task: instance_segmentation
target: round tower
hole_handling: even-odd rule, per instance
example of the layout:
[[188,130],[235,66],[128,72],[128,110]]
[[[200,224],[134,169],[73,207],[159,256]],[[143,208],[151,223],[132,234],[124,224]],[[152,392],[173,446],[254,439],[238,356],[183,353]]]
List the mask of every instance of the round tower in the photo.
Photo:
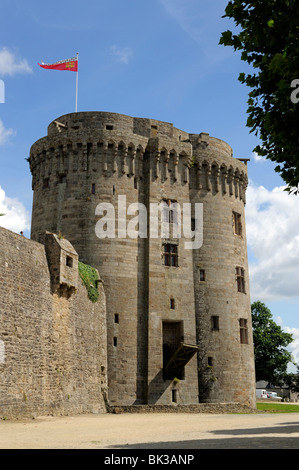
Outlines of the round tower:
[[[227,144],[206,134],[192,135],[175,128],[170,123],[103,112],[83,112],[61,116],[48,126],[48,135],[32,145],[29,158],[34,192],[31,237],[38,242],[46,231],[62,234],[72,243],[82,261],[97,268],[103,280],[107,304],[108,382],[110,403],[126,405],[146,403],[196,403],[200,401],[243,402],[254,405],[254,373],[244,211],[247,176],[245,163],[234,159]],[[185,249],[185,235],[174,233],[177,225],[174,207],[183,208],[186,203],[203,204],[203,246],[198,249]],[[152,236],[150,218],[152,208],[157,209],[159,222],[167,216],[172,232],[162,236]],[[133,217],[146,211],[146,224],[137,224]],[[133,235],[128,230],[134,226]]]
[[200,347],[198,358],[199,382],[199,401],[245,402],[251,405],[255,405],[255,378],[251,316],[245,218],[246,189],[248,184],[247,171],[247,160],[240,160],[232,157],[232,149],[228,144],[205,133],[190,135],[193,151],[193,165],[191,171],[190,200],[194,203],[203,203],[203,244],[201,248],[193,251],[196,319],[197,323],[197,336]]

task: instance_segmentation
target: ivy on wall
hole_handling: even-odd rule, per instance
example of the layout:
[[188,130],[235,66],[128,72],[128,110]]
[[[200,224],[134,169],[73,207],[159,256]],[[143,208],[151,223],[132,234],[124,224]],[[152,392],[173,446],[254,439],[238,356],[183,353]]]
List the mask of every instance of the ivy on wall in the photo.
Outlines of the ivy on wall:
[[98,274],[96,269],[79,261],[78,264],[79,274],[83,283],[85,286],[87,290],[89,298],[92,302],[97,302],[97,301],[99,297],[99,292],[97,284],[98,284],[99,279]]

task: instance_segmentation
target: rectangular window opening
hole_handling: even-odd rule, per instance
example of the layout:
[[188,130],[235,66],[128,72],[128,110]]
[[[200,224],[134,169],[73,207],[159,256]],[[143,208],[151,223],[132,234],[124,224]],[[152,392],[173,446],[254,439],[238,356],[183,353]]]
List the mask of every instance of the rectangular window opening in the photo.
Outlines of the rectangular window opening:
[[172,389],[172,401],[173,403],[177,403],[178,401],[178,390],[174,389]]
[[[174,375],[169,375],[165,369],[169,361],[180,345],[183,334],[183,322],[174,322],[164,321],[163,324],[163,376],[164,380],[170,380],[174,379]],[[183,368],[175,371],[175,377],[180,380],[184,380],[185,376],[185,369]]]
[[241,214],[238,213],[233,211],[233,219],[234,233],[237,235],[242,236],[242,221]]
[[211,325],[212,331],[219,331],[219,316],[212,316],[211,319]]
[[201,269],[200,272],[200,281],[203,282],[205,281],[205,270]]
[[59,183],[61,184],[66,183],[66,175],[60,175],[59,178]]
[[66,266],[72,268],[73,266],[73,258],[69,256],[66,256]]
[[49,178],[47,178],[43,180],[43,187],[44,189],[49,188]]
[[164,252],[164,264],[165,266],[174,267],[178,267],[178,246],[173,244],[165,244],[164,246],[163,244]]
[[117,342],[118,344],[117,337],[114,337],[113,340],[113,346],[116,347],[117,347]]
[[106,125],[106,130],[113,130],[113,125]]
[[247,319],[240,318],[239,320],[240,330],[240,343],[243,344],[248,344],[248,330]]
[[164,199],[163,202],[163,222],[170,224],[178,224],[178,205],[176,200]]
[[119,314],[115,314],[114,317],[114,323],[119,324]]
[[96,190],[96,186],[95,183],[93,183],[91,189],[91,194],[95,194]]
[[246,293],[245,286],[245,272],[244,268],[240,267],[236,267],[236,272],[237,288],[238,292],[242,293]]
[[174,298],[170,298],[170,309],[175,309],[175,299]]

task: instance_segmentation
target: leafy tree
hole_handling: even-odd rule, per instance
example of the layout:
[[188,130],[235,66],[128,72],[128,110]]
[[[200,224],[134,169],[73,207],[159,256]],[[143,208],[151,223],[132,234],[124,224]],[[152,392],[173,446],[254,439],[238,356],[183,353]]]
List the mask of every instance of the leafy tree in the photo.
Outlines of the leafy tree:
[[254,150],[258,155],[263,156],[278,164],[275,169],[287,184],[287,191],[299,194],[299,140],[298,136],[299,120],[299,51],[299,0],[230,0],[226,8],[224,17],[228,17],[233,19],[237,28],[237,34],[233,34],[230,30],[223,32],[219,43],[226,46],[232,46],[235,51],[241,51],[241,59],[252,66],[252,74],[239,73],[239,81],[252,89],[249,93],[247,115],[248,113],[247,126],[261,139],[261,145],[256,146]]
[[254,347],[256,376],[256,380],[266,380],[275,385],[280,385],[284,380],[287,373],[288,362],[292,362],[292,354],[285,349],[293,340],[293,336],[283,331],[281,327],[274,322],[271,312],[264,303],[257,301],[251,305]]
[[296,374],[292,373],[287,374],[284,381],[285,383],[290,389],[293,392],[299,393],[299,366],[297,363],[297,372]]

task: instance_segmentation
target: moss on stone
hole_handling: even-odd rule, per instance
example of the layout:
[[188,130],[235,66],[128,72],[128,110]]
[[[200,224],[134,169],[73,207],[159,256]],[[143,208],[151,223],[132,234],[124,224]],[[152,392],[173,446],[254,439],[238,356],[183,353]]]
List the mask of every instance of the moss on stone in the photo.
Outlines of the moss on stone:
[[78,264],[79,274],[81,279],[87,290],[89,298],[92,302],[97,302],[97,301],[99,297],[98,283],[99,279],[98,273],[96,269],[79,261]]

